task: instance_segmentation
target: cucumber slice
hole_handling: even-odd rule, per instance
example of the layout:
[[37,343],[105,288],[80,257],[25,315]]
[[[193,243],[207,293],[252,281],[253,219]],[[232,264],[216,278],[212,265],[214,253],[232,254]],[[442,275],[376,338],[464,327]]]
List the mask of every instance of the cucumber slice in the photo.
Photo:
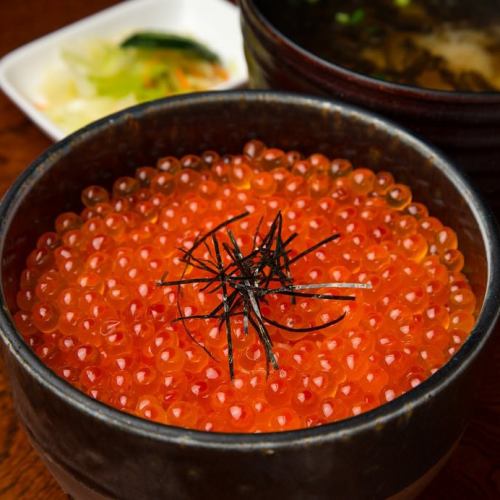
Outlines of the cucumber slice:
[[178,35],[158,32],[138,32],[125,39],[119,46],[123,48],[156,49],[166,49],[183,51],[194,57],[212,62],[220,62],[220,57],[206,46],[190,38]]

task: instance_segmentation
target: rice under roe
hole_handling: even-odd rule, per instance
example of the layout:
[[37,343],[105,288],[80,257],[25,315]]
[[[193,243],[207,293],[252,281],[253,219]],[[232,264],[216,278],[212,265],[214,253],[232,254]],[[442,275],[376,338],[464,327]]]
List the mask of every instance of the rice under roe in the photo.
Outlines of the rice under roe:
[[[464,263],[455,232],[430,215],[423,204],[413,201],[409,186],[396,183],[391,174],[354,166],[347,160],[269,148],[257,140],[246,144],[241,155],[220,157],[216,152],[159,159],[156,167],[139,167],[133,177],[118,178],[110,193],[100,186],[90,186],[82,192],[83,212],[62,214],[55,220],[55,230],[41,235],[21,274],[15,321],[20,333],[42,361],[59,376],[93,398],[136,416],[171,425],[218,432],[267,432],[312,427],[357,415],[386,403],[417,386],[447,362],[466,339],[475,324],[476,299],[462,270]],[[338,324],[313,333],[288,332],[268,324],[279,368],[266,374],[265,351],[252,327],[245,336],[242,317],[231,318],[236,377],[230,380],[226,331],[215,319],[189,319],[187,323],[197,342],[203,343],[213,358],[190,339],[178,317],[206,313],[221,303],[222,294],[203,291],[200,284],[160,287],[157,282],[167,273],[169,280],[182,277],[181,248],[189,251],[198,237],[245,210],[251,214],[230,225],[242,250],[248,254],[262,218],[261,232],[265,232],[280,210],[284,217],[283,236],[299,233],[290,248],[297,254],[337,231],[341,236],[294,263],[291,272],[296,283],[350,282],[371,284],[371,289],[347,291],[357,299],[349,302],[289,297],[271,293],[261,307],[267,316],[294,328],[323,324],[345,312],[345,318]],[[201,272],[190,267],[185,276],[202,276]],[[227,242],[227,230],[220,230],[217,235]]]

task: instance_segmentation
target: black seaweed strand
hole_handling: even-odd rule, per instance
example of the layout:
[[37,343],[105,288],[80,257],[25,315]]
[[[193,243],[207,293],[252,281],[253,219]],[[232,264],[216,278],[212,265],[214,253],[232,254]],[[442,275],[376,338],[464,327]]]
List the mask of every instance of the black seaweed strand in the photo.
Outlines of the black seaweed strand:
[[[268,325],[290,332],[309,333],[320,331],[338,323],[345,318],[346,312],[331,321],[307,327],[292,327],[263,315],[260,307],[262,303],[266,303],[269,295],[288,295],[293,304],[297,298],[311,298],[319,300],[352,301],[357,298],[352,295],[343,295],[323,292],[325,288],[370,288],[369,285],[358,283],[323,283],[295,284],[292,271],[293,264],[317,249],[339,238],[339,234],[331,235],[292,257],[290,256],[291,244],[299,234],[294,233],[283,240],[283,218],[281,212],[277,213],[266,234],[260,233],[263,222],[261,217],[253,237],[252,248],[246,255],[241,249],[235,236],[229,226],[233,223],[249,215],[247,211],[223,222],[196,240],[189,250],[179,248],[184,266],[180,279],[168,280],[166,274],[157,282],[157,286],[176,286],[178,291],[177,298],[178,317],[172,321],[182,323],[187,335],[211,357],[215,359],[208,349],[194,337],[186,322],[190,320],[216,320],[220,329],[225,327],[227,340],[229,372],[232,380],[234,376],[234,350],[231,317],[243,317],[243,335],[248,335],[250,326],[254,329],[265,351],[267,372],[269,367],[278,368],[278,363],[273,351],[273,344]],[[201,285],[200,290],[210,294],[220,294],[221,302],[208,313],[185,316],[181,305],[182,287],[187,285]],[[230,243],[220,242],[216,234],[226,227]],[[200,277],[185,277],[189,268],[208,274]],[[202,244],[205,251],[203,258],[193,254]],[[224,265],[224,258],[230,262]]]

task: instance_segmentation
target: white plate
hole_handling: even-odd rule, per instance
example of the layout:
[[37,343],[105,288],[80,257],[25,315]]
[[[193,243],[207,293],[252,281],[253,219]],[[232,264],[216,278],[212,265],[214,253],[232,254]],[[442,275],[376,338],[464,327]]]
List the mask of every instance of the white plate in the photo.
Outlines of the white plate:
[[13,51],[0,60],[0,87],[39,127],[55,140],[59,140],[67,134],[37,108],[35,102],[40,98],[39,91],[46,68],[56,63],[60,58],[61,48],[70,44],[95,38],[112,37],[117,34],[142,30],[158,30],[192,35],[218,53],[229,70],[230,79],[213,90],[219,90],[236,87],[244,84],[247,79],[247,70],[243,52],[238,8],[224,0],[130,0],[116,6],[109,8],[27,44]]

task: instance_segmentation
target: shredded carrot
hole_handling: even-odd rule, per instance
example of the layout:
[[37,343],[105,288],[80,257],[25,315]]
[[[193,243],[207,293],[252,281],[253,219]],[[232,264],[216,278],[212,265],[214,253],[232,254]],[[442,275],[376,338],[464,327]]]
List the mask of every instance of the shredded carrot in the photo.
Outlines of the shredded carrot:
[[183,90],[188,90],[190,86],[188,79],[186,77],[185,73],[180,67],[176,67],[175,70],[175,76],[177,80],[180,89]]
[[214,65],[214,73],[220,78],[224,80],[227,80],[229,77],[228,71],[223,67],[219,65]]

